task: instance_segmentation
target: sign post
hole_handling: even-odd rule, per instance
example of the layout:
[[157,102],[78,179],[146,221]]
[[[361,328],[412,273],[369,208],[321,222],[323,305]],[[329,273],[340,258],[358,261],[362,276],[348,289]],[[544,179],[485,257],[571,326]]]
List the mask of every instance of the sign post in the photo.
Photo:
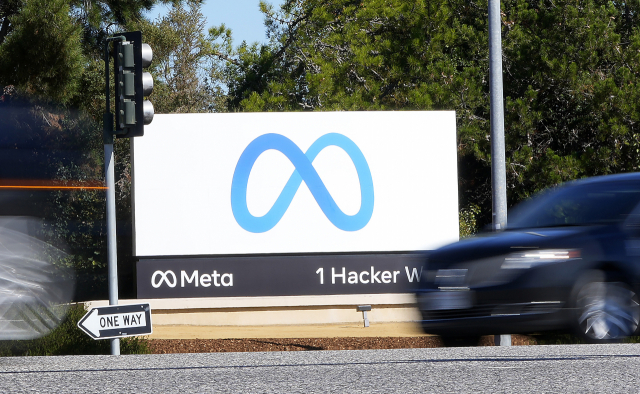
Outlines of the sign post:
[[151,312],[149,304],[137,304],[133,305],[124,305],[101,307],[93,308],[84,315],[82,319],[77,323],[78,327],[95,340],[104,339],[112,339],[133,336],[148,335],[152,333]]

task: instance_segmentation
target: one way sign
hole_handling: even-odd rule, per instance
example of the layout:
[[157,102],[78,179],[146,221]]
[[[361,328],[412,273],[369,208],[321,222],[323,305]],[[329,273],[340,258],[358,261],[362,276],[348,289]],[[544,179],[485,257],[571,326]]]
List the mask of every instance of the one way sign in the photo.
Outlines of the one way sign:
[[93,308],[78,322],[77,326],[94,339],[107,339],[124,337],[129,336],[148,335],[152,333],[151,314],[149,304],[137,304],[130,305],[99,307]]

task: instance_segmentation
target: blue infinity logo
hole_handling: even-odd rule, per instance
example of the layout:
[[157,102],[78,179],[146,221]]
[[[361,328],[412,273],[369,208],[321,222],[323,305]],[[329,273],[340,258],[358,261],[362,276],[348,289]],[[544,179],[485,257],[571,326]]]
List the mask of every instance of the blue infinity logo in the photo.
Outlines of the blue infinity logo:
[[[265,232],[273,228],[281,219],[289,207],[303,180],[309,189],[325,215],[335,226],[344,231],[358,231],[368,224],[373,212],[374,202],[373,182],[369,167],[363,154],[353,141],[341,134],[331,133],[324,135],[315,141],[305,153],[289,139],[281,135],[270,133],[261,136],[252,141],[240,156],[232,179],[231,196],[232,212],[238,224],[247,231],[255,233]],[[252,168],[255,162],[262,153],[271,149],[280,151],[291,161],[295,169],[273,206],[264,216],[258,217],[254,216],[249,212],[246,200],[248,180]],[[354,215],[347,215],[338,206],[328,191],[312,164],[317,155],[325,148],[332,145],[343,149],[350,157],[355,166],[360,183],[361,199],[360,211]]]

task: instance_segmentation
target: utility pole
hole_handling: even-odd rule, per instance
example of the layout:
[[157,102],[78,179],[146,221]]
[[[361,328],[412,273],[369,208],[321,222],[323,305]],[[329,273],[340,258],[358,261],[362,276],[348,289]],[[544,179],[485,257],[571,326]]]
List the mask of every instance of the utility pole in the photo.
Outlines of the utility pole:
[[[492,222],[494,231],[502,231],[506,227],[507,219],[506,179],[505,156],[504,117],[502,66],[501,21],[500,0],[489,0],[489,56],[490,90],[490,117],[491,139],[492,207]],[[511,335],[495,335],[496,346],[511,346]]]

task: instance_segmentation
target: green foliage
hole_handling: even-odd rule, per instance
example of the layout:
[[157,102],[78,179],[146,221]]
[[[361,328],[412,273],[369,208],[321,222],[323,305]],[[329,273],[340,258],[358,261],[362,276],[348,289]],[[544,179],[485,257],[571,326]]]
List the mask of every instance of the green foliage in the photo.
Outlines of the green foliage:
[[580,177],[638,170],[638,155],[633,150],[639,115],[637,82],[638,74],[638,30],[633,28],[633,20],[637,18],[638,4],[617,4],[601,1],[560,2],[532,4],[520,0],[508,3],[503,21],[505,28],[505,89],[508,132],[508,165],[512,199],[519,200],[538,190],[566,180]]
[[186,1],[184,5],[178,4],[171,8],[167,15],[154,22],[140,21],[133,25],[132,28],[141,30],[147,43],[153,48],[154,56],[150,71],[154,77],[154,90],[152,98],[156,113],[190,113],[209,112],[223,109],[224,94],[222,85],[217,84],[216,72],[211,69],[212,45],[205,35],[205,19],[201,12],[201,3],[196,1]]
[[[110,354],[110,340],[94,340],[76,326],[87,310],[83,304],[74,304],[69,307],[66,318],[60,326],[47,335],[37,339],[21,341],[0,341],[0,356],[41,356],[64,355],[79,355]],[[150,351],[147,339],[142,337],[121,338],[121,354],[148,354]]]
[[23,95],[60,104],[76,104],[83,110],[84,104],[93,104],[92,100],[87,102],[87,94],[95,94],[94,89],[84,90],[88,86],[95,86],[95,77],[101,74],[100,68],[94,63],[102,59],[104,39],[109,35],[142,18],[142,11],[151,9],[158,0],[134,0],[125,2],[108,0],[81,1],[77,0],[10,0],[0,3],[0,86],[14,85]]
[[81,75],[84,59],[81,48],[81,31],[79,26],[75,24],[70,14],[70,8],[67,0],[32,0],[25,3],[18,14],[14,15],[10,19],[15,28],[0,47],[0,84],[21,86],[29,94],[50,99],[59,102],[66,102],[76,93]]
[[478,232],[477,218],[481,211],[479,206],[472,204],[470,207],[464,208],[459,211],[459,234],[460,238],[463,238],[471,236]]

